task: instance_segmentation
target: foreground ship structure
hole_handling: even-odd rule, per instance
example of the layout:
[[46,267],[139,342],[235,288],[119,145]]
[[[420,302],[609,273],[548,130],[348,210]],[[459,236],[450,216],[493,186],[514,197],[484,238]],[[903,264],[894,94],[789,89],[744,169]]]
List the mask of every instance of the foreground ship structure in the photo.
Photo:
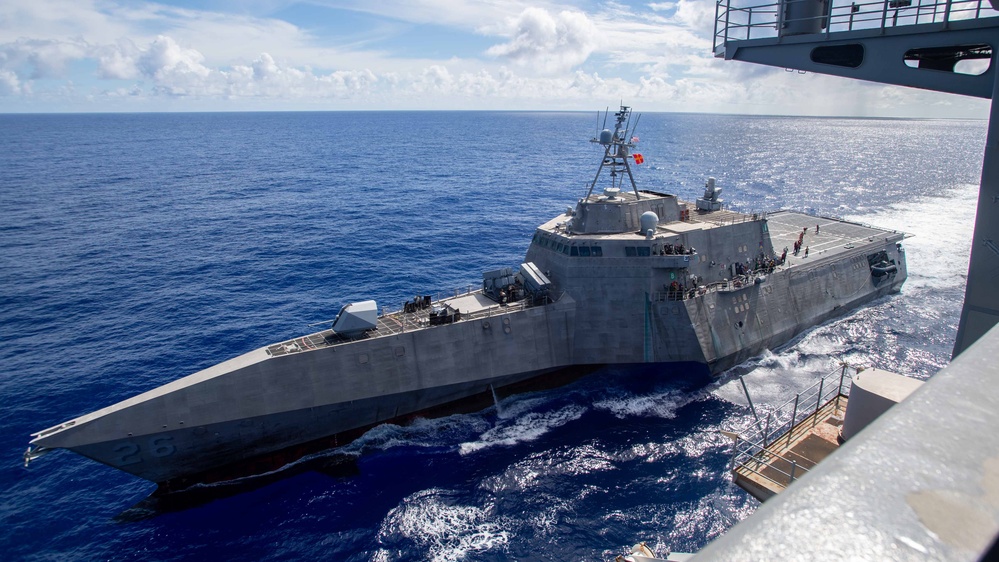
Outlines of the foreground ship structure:
[[717,373],[787,341],[808,328],[900,288],[907,276],[902,234],[855,223],[783,211],[767,214],[744,214],[725,209],[714,179],[709,179],[703,197],[687,203],[670,194],[638,189],[631,172],[634,142],[630,108],[621,107],[613,126],[592,139],[604,151],[596,176],[574,208],[538,227],[521,266],[485,272],[482,289],[442,299],[417,298],[396,312],[379,314],[374,300],[349,304],[340,313],[330,329],[260,348],[122,402],[38,432],[25,453],[25,462],[61,447],[157,483],[168,490],[254,472],[259,460],[339,445],[374,425],[458,404],[508,386],[550,376],[568,368],[612,364],[653,364],[656,370],[693,369]]

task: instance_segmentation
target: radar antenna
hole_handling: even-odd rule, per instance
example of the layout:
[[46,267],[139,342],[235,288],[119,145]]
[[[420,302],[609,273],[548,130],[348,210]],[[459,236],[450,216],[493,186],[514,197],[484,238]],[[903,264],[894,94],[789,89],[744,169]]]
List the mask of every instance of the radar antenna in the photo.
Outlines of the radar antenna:
[[[636,199],[640,198],[630,166],[629,157],[637,139],[630,136],[633,130],[629,132],[631,111],[630,107],[622,105],[615,115],[614,131],[604,128],[595,139],[594,137],[590,142],[600,144],[605,147],[605,152],[600,165],[586,195],[586,200],[590,197],[604,169],[609,168],[609,174],[612,188],[621,189],[626,176],[634,192]],[[635,124],[636,128],[640,118],[640,114],[636,119]]]

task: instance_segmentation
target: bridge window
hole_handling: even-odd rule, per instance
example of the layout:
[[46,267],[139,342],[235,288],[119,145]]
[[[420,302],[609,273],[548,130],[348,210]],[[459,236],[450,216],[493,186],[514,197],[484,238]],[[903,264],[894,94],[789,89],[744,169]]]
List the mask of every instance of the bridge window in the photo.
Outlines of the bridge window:
[[580,258],[581,257],[588,257],[591,255],[589,246],[580,246],[578,249]]
[[591,249],[592,256],[597,257],[602,257],[602,247],[598,246],[593,246]]
[[625,252],[627,257],[644,257],[651,256],[651,248],[647,246],[641,247],[632,247],[628,246],[630,247],[625,247]]
[[573,245],[570,249],[570,256],[578,257],[579,255],[579,251],[578,247],[574,246]]

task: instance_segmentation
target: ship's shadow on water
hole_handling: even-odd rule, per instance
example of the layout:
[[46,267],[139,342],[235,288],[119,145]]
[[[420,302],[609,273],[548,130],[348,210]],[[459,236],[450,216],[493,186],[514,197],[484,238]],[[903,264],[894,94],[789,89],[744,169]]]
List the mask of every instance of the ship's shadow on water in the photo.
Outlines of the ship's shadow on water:
[[[338,487],[367,486],[376,480],[384,483],[393,470],[422,474],[423,485],[432,485],[444,472],[465,474],[486,471],[511,448],[544,450],[558,443],[558,430],[573,423],[593,424],[593,419],[579,421],[582,416],[623,418],[633,416],[673,418],[677,409],[702,395],[698,392],[713,381],[703,366],[681,368],[659,364],[640,364],[576,368],[493,394],[494,404],[474,411],[458,406],[456,415],[438,409],[433,417],[412,418],[404,425],[388,423],[376,426],[349,444],[309,455],[270,472],[209,484],[197,484],[178,490],[158,488],[150,495],[117,515],[114,520],[119,523],[136,523],[172,513],[201,508],[213,502],[224,501],[302,477],[321,481],[320,486]],[[404,487],[397,490],[398,498],[385,498],[390,504],[404,499],[409,491]],[[443,471],[433,468],[442,464],[452,467]]]
[[242,478],[235,480],[204,485],[195,485],[182,490],[163,492],[158,489],[139,502],[118,514],[115,518],[116,522],[125,523],[141,521],[168,513],[178,512],[203,506],[213,501],[222,500],[238,495],[256,491],[273,484],[307,473],[320,474],[334,480],[343,480],[360,474],[357,456],[329,453],[298,461],[271,473]]

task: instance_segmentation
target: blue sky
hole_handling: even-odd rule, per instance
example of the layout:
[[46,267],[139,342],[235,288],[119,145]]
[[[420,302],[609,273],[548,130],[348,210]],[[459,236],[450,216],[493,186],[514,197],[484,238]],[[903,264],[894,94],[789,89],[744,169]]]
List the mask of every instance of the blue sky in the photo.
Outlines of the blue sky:
[[181,111],[432,109],[551,109],[590,110],[624,101],[644,111],[921,117],[986,117],[989,101],[781,70],[714,58],[711,53],[714,0],[534,2],[518,0],[330,0],[296,1],[279,0],[139,1],[107,0],[8,0],[0,5],[0,112]]

